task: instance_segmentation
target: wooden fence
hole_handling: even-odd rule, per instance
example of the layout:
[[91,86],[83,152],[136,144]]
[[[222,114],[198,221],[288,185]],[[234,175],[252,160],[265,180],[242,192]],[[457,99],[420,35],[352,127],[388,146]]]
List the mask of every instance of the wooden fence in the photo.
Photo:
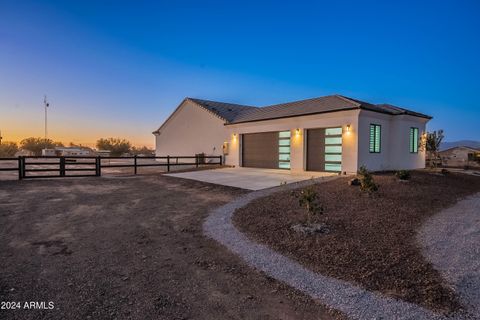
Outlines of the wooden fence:
[[[0,158],[0,163],[7,161],[11,163],[16,163],[16,166],[8,167],[0,167],[0,171],[18,171],[18,179],[42,178],[81,177],[99,177],[102,173],[102,168],[133,168],[134,174],[138,174],[138,167],[165,167],[167,172],[170,172],[173,166],[189,166],[197,168],[201,165],[222,165],[222,156],[208,156],[198,155],[196,156],[161,156],[139,157],[135,156],[125,157],[78,156],[20,156],[16,158]],[[124,160],[132,162],[130,163],[112,163],[108,161],[108,164],[102,163],[102,160]],[[154,160],[153,163],[142,163],[142,160],[149,160]],[[53,172],[59,174],[38,174],[42,172]],[[79,172],[82,174],[71,174],[69,173]],[[28,173],[36,173],[33,175]]]

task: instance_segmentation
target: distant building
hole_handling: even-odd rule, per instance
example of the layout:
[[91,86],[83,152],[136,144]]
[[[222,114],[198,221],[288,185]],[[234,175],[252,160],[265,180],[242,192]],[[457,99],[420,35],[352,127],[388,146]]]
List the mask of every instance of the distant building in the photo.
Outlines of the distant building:
[[439,153],[442,161],[442,165],[446,167],[467,167],[480,168],[480,150],[474,148],[463,146],[459,146],[444,150]]
[[57,147],[53,149],[43,149],[42,152],[42,156],[88,156],[93,155],[91,150],[86,148],[72,147]]

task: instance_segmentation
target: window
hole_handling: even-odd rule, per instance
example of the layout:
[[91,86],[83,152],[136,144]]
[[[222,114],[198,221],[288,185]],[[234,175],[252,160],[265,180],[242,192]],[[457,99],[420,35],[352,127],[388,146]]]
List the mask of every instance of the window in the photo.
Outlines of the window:
[[341,170],[341,164],[339,163],[325,163],[325,171],[329,171],[340,172]]
[[381,151],[381,126],[376,124],[370,124],[370,145],[369,149],[370,153],[380,153]]
[[341,165],[342,159],[342,127],[335,128],[325,128],[325,141],[324,139],[325,146],[324,171],[340,172],[342,167]]
[[419,129],[414,127],[412,127],[410,128],[409,143],[409,147],[410,153],[418,153],[419,135]]
[[325,129],[325,134],[326,136],[335,135],[340,135],[341,137],[342,133],[342,127],[337,127],[339,128],[329,128]]
[[283,131],[279,132],[279,141],[278,145],[279,155],[279,159],[278,168],[283,169],[290,169],[290,142],[291,132],[289,131]]

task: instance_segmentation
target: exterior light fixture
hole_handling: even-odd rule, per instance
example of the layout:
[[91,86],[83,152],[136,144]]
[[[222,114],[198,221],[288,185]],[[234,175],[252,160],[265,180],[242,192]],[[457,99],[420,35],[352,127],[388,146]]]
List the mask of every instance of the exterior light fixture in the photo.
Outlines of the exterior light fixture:
[[300,134],[300,129],[298,128],[295,130],[296,136],[299,136]]
[[235,132],[233,135],[233,140],[235,141],[237,139],[237,135]]
[[351,125],[349,124],[347,125],[346,126],[346,131],[348,134],[351,130]]

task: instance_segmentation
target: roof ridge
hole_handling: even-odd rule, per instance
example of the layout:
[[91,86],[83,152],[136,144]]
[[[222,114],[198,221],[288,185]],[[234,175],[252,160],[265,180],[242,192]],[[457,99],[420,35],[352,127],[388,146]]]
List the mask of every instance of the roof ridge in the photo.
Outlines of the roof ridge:
[[331,95],[337,97],[341,99],[354,104],[358,107],[362,107],[360,106],[363,105],[356,100],[352,98],[347,97],[339,94],[333,94],[335,95]]
[[[215,112],[208,108],[203,105],[197,101],[195,100],[201,100],[203,99],[199,99],[187,97],[183,100],[186,101],[190,101],[199,107],[203,109],[212,114],[218,118],[223,120],[227,122],[229,122],[228,119],[227,119],[219,114],[220,113]],[[208,100],[202,100],[205,101],[210,101]],[[216,101],[212,101],[210,102],[214,102]]]
[[275,104],[259,107],[259,109],[277,106],[288,105],[294,104],[297,103],[302,103],[311,101],[316,100],[329,98],[334,97],[340,98],[343,100],[353,104],[357,106],[360,106],[360,104],[347,97],[342,96],[338,94],[333,94],[329,95],[298,100]]
[[198,98],[186,97],[185,99],[192,101],[196,103],[199,103],[199,101],[211,102],[212,103],[223,104],[227,105],[243,107],[254,108],[260,108],[256,106],[246,105],[235,103],[218,101],[203,99]]

